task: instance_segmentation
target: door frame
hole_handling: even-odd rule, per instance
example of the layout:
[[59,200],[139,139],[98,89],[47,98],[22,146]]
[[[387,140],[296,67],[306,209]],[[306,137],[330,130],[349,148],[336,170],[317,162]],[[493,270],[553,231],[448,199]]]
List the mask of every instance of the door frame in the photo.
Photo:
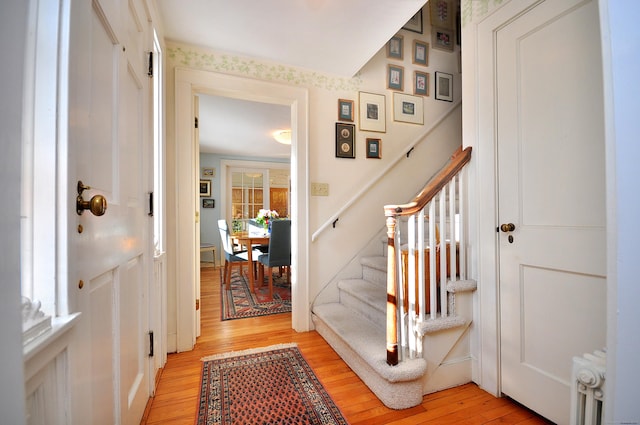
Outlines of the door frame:
[[294,225],[292,229],[292,328],[299,332],[308,331],[310,327],[310,317],[308,256],[309,248],[308,190],[309,186],[308,129],[308,89],[213,72],[183,68],[175,68],[175,151],[176,189],[175,210],[176,224],[175,231],[176,251],[174,280],[176,284],[177,352],[193,349],[196,336],[195,305],[196,291],[195,285],[177,284],[177,282],[195,282],[196,238],[195,218],[196,176],[193,169],[198,153],[192,141],[194,115],[192,98],[198,93],[291,106],[292,141],[291,146],[291,176],[292,192],[291,215]]

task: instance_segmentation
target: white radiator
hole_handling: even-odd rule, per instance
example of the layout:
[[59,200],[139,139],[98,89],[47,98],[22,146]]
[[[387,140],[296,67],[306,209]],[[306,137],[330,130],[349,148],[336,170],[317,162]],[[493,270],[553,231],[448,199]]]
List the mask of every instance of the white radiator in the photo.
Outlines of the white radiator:
[[572,380],[571,405],[571,419],[570,423],[573,425],[604,425],[604,386],[606,367],[606,349],[601,351],[596,351],[592,354],[586,354],[582,357],[573,357]]

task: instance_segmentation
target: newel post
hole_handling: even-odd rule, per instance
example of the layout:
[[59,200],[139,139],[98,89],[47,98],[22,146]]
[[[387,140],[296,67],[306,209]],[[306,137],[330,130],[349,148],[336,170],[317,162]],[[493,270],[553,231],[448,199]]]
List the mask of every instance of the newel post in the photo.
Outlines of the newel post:
[[388,241],[387,266],[387,304],[386,331],[387,363],[390,365],[398,365],[398,360],[397,305],[397,273],[395,243],[395,236],[396,220],[395,216],[388,216],[386,220]]

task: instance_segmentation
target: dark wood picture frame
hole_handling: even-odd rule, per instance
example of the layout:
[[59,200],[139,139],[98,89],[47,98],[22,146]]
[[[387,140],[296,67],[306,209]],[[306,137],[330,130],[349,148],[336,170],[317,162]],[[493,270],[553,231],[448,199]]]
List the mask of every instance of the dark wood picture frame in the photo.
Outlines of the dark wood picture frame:
[[381,139],[377,138],[366,138],[366,158],[381,159]]
[[355,158],[355,124],[346,124],[337,122],[335,126],[335,156],[339,158]]
[[421,34],[423,33],[423,21],[422,8],[401,28],[403,29]]
[[453,75],[448,73],[436,72],[435,75],[435,96],[436,100],[439,100],[453,102]]
[[211,180],[205,180],[201,179],[199,185],[199,193],[201,197],[210,197],[211,195]]

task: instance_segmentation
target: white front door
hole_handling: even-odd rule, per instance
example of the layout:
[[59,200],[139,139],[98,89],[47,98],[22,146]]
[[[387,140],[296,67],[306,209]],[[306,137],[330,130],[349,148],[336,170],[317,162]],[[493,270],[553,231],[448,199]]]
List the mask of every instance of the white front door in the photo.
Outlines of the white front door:
[[596,1],[552,0],[541,2],[523,12],[497,31],[496,40],[497,71],[496,76],[499,191],[499,224],[514,224],[514,231],[499,231],[501,364],[502,392],[557,423],[568,424],[570,411],[570,381],[572,358],[604,347],[606,326],[606,292],[604,127],[598,5]]
[[105,215],[97,216],[86,210],[79,216],[73,207],[69,214],[69,292],[71,310],[82,312],[78,328],[74,334],[72,406],[74,423],[109,424],[139,424],[149,397],[148,287],[153,261],[151,245],[152,218],[148,216],[148,193],[152,190],[151,167],[153,155],[149,127],[150,112],[147,52],[151,50],[148,21],[141,1],[71,1],[69,83],[69,191],[73,197],[78,180],[91,187],[82,194],[86,201],[99,194],[105,196],[108,204]]

